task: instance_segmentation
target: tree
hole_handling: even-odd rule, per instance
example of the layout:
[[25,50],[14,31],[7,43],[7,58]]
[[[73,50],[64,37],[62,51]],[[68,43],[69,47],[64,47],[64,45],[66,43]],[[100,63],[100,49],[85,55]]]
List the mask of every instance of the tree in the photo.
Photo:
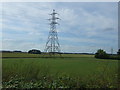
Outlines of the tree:
[[109,58],[109,56],[104,50],[100,49],[95,53],[95,58],[99,58],[104,59]]
[[120,54],[120,48],[117,53],[119,56]]
[[41,51],[40,50],[32,49],[33,50],[29,50],[28,53],[33,54],[41,54]]

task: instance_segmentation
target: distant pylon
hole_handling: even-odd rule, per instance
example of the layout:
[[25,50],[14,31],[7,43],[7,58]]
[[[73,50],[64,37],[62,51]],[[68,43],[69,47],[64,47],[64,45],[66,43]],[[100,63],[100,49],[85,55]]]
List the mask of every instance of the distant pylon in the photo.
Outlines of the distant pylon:
[[48,39],[46,43],[45,50],[45,52],[54,53],[52,54],[57,53],[61,52],[60,51],[60,45],[58,39],[58,38],[56,27],[57,23],[58,25],[57,20],[60,18],[56,17],[56,13],[57,15],[58,13],[57,14],[53,8],[53,12],[49,15],[53,16],[49,19],[48,19],[50,22],[50,29]]
[[113,48],[111,48],[111,56],[113,53]]

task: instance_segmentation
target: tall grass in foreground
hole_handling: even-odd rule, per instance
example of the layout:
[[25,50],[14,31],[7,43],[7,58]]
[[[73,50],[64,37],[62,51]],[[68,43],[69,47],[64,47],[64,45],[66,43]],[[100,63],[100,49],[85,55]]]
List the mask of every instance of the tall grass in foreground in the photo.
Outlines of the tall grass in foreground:
[[5,82],[3,82],[3,88],[117,88],[117,81],[116,83],[117,76],[113,75],[114,81],[108,76],[106,79],[103,75],[102,77],[98,75],[94,75],[87,77],[89,78],[84,79],[80,77],[71,77],[67,75],[61,74],[62,75],[52,76],[48,75],[44,75],[42,76],[41,74],[41,78],[37,79],[33,78],[35,79],[28,80],[27,78],[23,77],[19,77],[16,75],[15,77],[11,77],[10,80],[9,80]]
[[[117,68],[113,67],[111,63],[104,61],[97,61],[91,62],[89,57],[89,59],[87,62],[87,58],[84,62],[84,60],[79,61],[79,63],[76,59],[76,61],[72,60],[66,60],[66,59],[62,61],[49,59],[45,61],[43,58],[40,62],[40,59],[35,61],[35,59],[31,60],[24,59],[18,60],[5,61],[3,65],[3,88],[116,88],[118,84],[117,81],[118,75]],[[99,65],[97,68],[92,67],[97,70],[95,71],[91,71],[91,73],[86,73],[88,74],[83,76],[79,75],[71,75],[67,73],[61,72],[53,72],[52,68],[58,68],[58,69],[64,67],[63,69],[65,69],[69,67],[67,70],[71,69],[73,70],[69,72],[74,72],[75,69],[78,68],[78,69],[83,68],[83,71],[84,70],[93,70],[91,69],[84,69],[86,66],[84,68],[84,65],[89,65],[91,64],[91,66],[90,67],[96,64]],[[80,67],[73,68],[69,68],[73,66],[75,67],[76,64],[77,67],[77,65]],[[56,65],[53,65],[57,63],[57,66],[58,67],[55,67]],[[100,65],[96,63],[101,63]],[[50,66],[51,64],[52,62],[52,66]],[[62,65],[63,63],[65,65]],[[67,65],[66,67],[64,66]],[[59,65],[60,63],[61,65]],[[81,64],[85,64],[83,65]],[[82,71],[81,73],[83,73]],[[69,66],[70,64],[70,67]]]
[[[88,75],[88,77],[87,78],[83,78],[79,76],[75,77],[71,77],[71,76],[65,74],[61,74],[51,75],[49,73],[47,74],[43,72],[44,73],[35,74],[31,74],[31,76],[27,75],[29,76],[27,77],[16,75],[14,76],[9,78],[7,81],[3,81],[3,88],[116,88],[117,86],[117,74],[107,75],[107,76],[103,74],[102,77],[100,72],[100,74],[96,74]],[[37,79],[38,75],[40,75],[39,79],[38,77]]]
[[12,77],[17,77],[15,76],[19,77],[23,77],[27,80],[36,79],[36,80],[40,78],[45,75],[49,75],[49,71],[50,71],[48,66],[46,64],[38,65],[40,64],[33,61],[27,62],[27,63],[23,61],[21,62],[22,61],[14,62],[11,66],[12,60],[11,63],[7,63],[7,65],[5,68],[3,65],[3,74],[2,72],[3,76],[2,74],[3,80],[3,81],[7,81],[8,80]]

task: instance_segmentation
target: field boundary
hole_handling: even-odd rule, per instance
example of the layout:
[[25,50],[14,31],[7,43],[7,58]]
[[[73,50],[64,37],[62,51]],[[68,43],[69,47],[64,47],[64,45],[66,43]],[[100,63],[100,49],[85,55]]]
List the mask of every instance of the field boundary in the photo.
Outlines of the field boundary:
[[[2,57],[2,59],[7,58],[81,58],[81,57]],[[82,58],[86,58],[87,57],[83,57]]]
[[[2,59],[13,58],[88,58],[86,57],[2,57]],[[117,59],[105,59],[106,60],[119,60]],[[101,59],[101,60],[105,60],[103,59]]]

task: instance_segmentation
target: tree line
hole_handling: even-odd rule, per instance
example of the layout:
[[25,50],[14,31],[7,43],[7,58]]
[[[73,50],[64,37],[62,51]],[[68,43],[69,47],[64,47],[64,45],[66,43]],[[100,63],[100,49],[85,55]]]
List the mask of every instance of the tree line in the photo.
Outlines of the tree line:
[[95,54],[95,58],[106,59],[119,59],[120,61],[120,49],[118,50],[117,55],[107,54],[106,51],[105,51],[101,49],[97,50],[97,52]]

